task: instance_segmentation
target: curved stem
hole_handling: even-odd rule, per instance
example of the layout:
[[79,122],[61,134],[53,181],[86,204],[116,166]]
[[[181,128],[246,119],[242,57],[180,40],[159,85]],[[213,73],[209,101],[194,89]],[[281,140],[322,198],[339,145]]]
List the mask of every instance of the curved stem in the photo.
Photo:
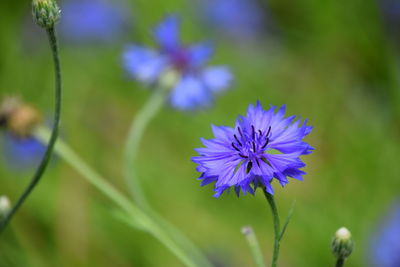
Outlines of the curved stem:
[[275,236],[274,241],[274,245],[273,256],[271,266],[274,267],[277,265],[278,255],[279,257],[280,239],[281,234],[280,229],[280,224],[279,217],[276,205],[274,199],[273,195],[269,194],[266,190],[265,187],[263,191],[263,192],[271,208],[274,226],[274,234]]
[[335,266],[337,267],[341,267],[344,266],[344,261],[346,260],[342,258],[338,258]]
[[151,207],[146,198],[141,186],[140,181],[136,173],[136,160],[142,138],[147,127],[150,122],[162,108],[169,90],[160,85],[138,113],[133,120],[126,140],[125,151],[125,156],[124,177],[128,186],[131,195],[136,204],[141,208],[143,208],[150,217],[167,232],[168,232],[177,244],[184,249],[187,253],[199,266],[206,267],[211,266],[208,260],[196,245],[191,242],[182,232],[155,212]]
[[62,91],[61,84],[61,70],[58,49],[57,41],[54,28],[52,27],[47,30],[50,45],[53,57],[55,73],[55,108],[53,126],[51,136],[49,141],[44,155],[39,166],[36,171],[30,183],[9,212],[0,222],[0,233],[4,231],[5,228],[15,214],[33,190],[40,180],[44,173],[50,160],[58,134],[60,120]]
[[154,118],[163,105],[165,101],[167,91],[162,88],[157,88],[143,108],[141,109],[132,122],[126,141],[125,150],[125,157],[124,176],[131,194],[138,206],[144,208],[150,208],[142,190],[140,182],[136,174],[136,168],[135,163],[140,144],[145,130],[152,118]]
[[[79,157],[67,144],[59,140],[55,147],[55,153],[62,158],[91,184],[100,191],[124,211],[128,214],[130,220],[132,220],[132,226],[138,227],[142,230],[147,231],[163,244],[187,266],[194,267],[198,267],[203,266],[194,262],[191,257],[187,255],[185,249],[178,245],[170,236],[154,219],[139,208],[112,185]],[[34,135],[42,142],[47,142],[49,134],[46,128],[37,128]]]

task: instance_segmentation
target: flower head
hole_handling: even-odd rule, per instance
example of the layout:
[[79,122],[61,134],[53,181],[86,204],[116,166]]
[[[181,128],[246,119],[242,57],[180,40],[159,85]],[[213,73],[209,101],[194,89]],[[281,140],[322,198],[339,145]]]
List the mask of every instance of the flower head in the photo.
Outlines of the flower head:
[[127,48],[123,56],[124,65],[129,74],[134,78],[141,82],[148,84],[158,83],[164,74],[173,71],[179,74],[179,78],[173,87],[170,94],[169,99],[170,104],[175,108],[183,110],[188,110],[208,106],[212,101],[214,93],[218,93],[228,88],[232,79],[232,75],[226,67],[221,66],[204,68],[205,63],[209,60],[213,52],[213,47],[208,43],[203,43],[187,46],[182,45],[179,34],[179,20],[176,16],[170,15],[163,20],[153,31],[154,37],[160,49],[156,50],[137,45],[132,45]]
[[369,253],[370,259],[372,266],[387,267],[395,267],[400,266],[400,202],[397,202],[391,209],[380,226],[378,230],[374,235],[371,241],[371,245],[370,249],[371,253]]
[[53,0],[33,0],[32,3],[32,13],[34,21],[40,26],[46,29],[52,28],[57,23],[60,18],[61,11],[58,6],[56,2]]
[[303,141],[304,137],[310,133],[312,127],[306,125],[306,121],[300,125],[300,120],[295,121],[295,116],[284,118],[285,106],[283,106],[275,113],[275,106],[265,111],[259,102],[255,106],[250,105],[245,116],[239,116],[234,128],[222,126],[212,126],[213,133],[215,138],[208,140],[202,139],[203,144],[207,147],[195,149],[200,155],[191,159],[198,164],[197,170],[203,174],[199,178],[202,182],[202,186],[215,181],[215,197],[219,197],[227,188],[234,187],[237,194],[249,192],[253,194],[257,186],[264,186],[268,193],[273,194],[273,189],[271,185],[274,177],[283,186],[288,183],[287,176],[300,180],[305,173],[299,169],[305,166],[298,156],[311,153],[313,149],[309,144]]
[[70,43],[82,44],[87,43],[93,44],[112,43],[120,40],[123,35],[129,27],[129,16],[125,6],[119,1],[91,0],[69,0],[63,2],[61,7],[63,11],[63,18],[60,22],[60,36]]

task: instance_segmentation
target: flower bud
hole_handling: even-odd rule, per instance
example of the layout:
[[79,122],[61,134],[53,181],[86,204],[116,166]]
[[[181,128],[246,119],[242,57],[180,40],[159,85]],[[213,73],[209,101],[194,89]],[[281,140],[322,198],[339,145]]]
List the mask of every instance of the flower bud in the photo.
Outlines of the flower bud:
[[18,99],[13,97],[6,97],[0,104],[0,126],[6,127],[9,130],[15,135],[19,137],[25,137],[29,135],[34,127],[36,127],[42,120],[41,116],[37,110],[31,106],[26,104],[22,102]]
[[350,256],[352,252],[354,244],[350,232],[347,228],[343,227],[336,231],[335,236],[332,243],[332,249],[333,253],[337,258],[341,259],[345,259]]
[[1,218],[8,213],[11,207],[11,204],[7,196],[0,196],[0,218]]
[[46,29],[52,28],[55,24],[60,18],[60,15],[61,11],[58,6],[57,3],[53,0],[33,0],[32,5],[32,13],[34,21],[40,26]]

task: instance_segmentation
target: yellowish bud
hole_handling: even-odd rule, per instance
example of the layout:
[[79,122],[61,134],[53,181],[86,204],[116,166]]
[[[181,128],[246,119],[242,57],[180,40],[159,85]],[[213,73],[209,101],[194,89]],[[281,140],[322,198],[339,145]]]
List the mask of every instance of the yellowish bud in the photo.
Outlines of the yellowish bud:
[[33,107],[22,102],[18,99],[13,97],[8,97],[3,100],[0,104],[0,125],[5,127],[9,130],[15,135],[20,137],[24,137],[29,136],[31,132],[42,120],[41,114]]

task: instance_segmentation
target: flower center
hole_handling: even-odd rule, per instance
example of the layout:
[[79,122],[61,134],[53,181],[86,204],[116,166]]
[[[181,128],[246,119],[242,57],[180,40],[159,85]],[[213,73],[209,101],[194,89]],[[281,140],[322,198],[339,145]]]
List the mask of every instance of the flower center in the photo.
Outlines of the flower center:
[[234,134],[235,142],[232,142],[232,147],[237,151],[239,156],[245,160],[248,160],[247,172],[249,172],[255,162],[260,167],[259,159],[265,161],[264,155],[268,144],[270,140],[271,128],[270,126],[267,131],[263,133],[259,128],[256,132],[254,125],[251,125],[251,131],[250,133],[242,131],[241,127],[237,127],[238,134]]
[[179,70],[177,71],[182,71],[186,70],[189,66],[189,61],[190,61],[188,53],[184,48],[178,48],[171,51],[170,52],[170,57],[171,63],[175,69]]

